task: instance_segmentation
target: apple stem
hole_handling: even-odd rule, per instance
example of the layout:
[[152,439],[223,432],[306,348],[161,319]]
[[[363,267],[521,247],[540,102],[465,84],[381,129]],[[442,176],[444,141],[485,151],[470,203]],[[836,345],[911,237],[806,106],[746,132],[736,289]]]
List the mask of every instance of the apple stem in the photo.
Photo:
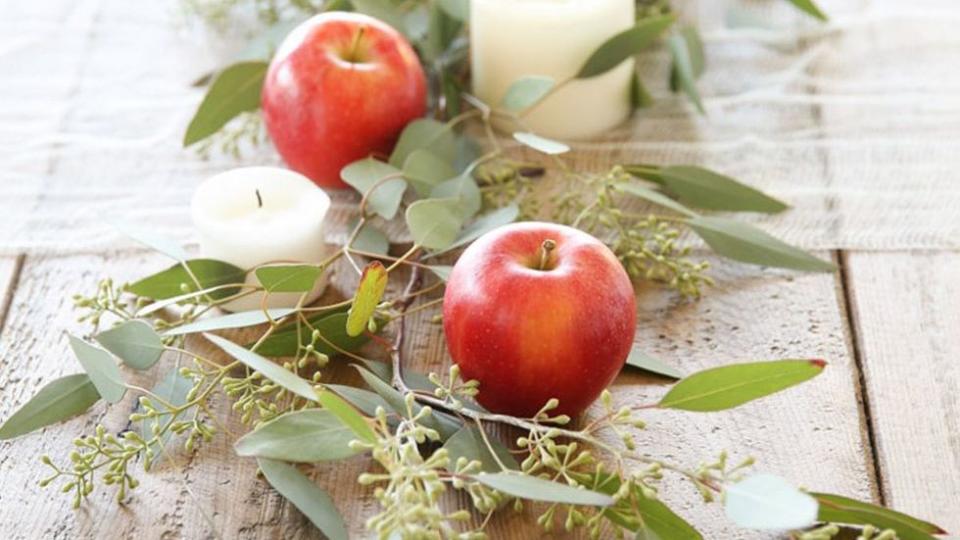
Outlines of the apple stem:
[[347,60],[354,63],[357,63],[359,59],[357,54],[357,50],[360,42],[365,32],[366,26],[360,26],[357,32],[354,37],[350,50],[348,54]]
[[556,248],[556,242],[551,239],[546,239],[541,243],[540,257],[539,270],[545,270],[549,261],[550,255],[552,251]]
[[258,207],[258,208],[262,208],[263,206],[263,202],[262,197],[259,191],[259,189],[255,189],[255,194],[257,199]]

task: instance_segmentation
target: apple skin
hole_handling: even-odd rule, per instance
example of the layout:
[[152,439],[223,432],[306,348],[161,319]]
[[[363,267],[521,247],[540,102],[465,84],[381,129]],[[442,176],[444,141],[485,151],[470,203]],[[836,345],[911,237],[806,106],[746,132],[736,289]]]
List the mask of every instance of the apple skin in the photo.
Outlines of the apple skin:
[[[555,413],[575,416],[584,411],[617,376],[632,348],[636,322],[636,299],[630,279],[613,253],[595,237],[571,227],[547,223],[530,222],[507,225],[491,231],[474,242],[457,261],[448,280],[443,305],[443,323],[449,353],[461,370],[463,380],[479,380],[478,402],[492,412],[530,418],[552,397],[560,399]],[[556,243],[544,271],[539,269],[542,244],[548,238]]]
[[401,34],[383,22],[363,14],[343,12],[327,12],[310,18],[291,32],[280,46],[268,69],[260,98],[266,126],[275,147],[290,168],[310,178],[321,187],[338,188],[348,187],[340,178],[340,171],[345,165],[373,154],[389,154],[400,133],[409,122],[424,115],[427,102],[426,77],[415,51]]

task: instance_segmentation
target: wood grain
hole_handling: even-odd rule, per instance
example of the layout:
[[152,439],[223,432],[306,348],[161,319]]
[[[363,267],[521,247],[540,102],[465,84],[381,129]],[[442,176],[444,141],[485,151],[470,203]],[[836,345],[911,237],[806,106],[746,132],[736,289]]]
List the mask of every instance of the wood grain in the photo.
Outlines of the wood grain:
[[887,504],[896,509],[930,519],[954,533],[960,530],[960,398],[956,395],[960,384],[960,313],[957,308],[960,303],[960,252],[914,252],[880,253],[852,252],[845,257],[847,280],[869,407],[870,417],[876,439],[882,491]]
[[8,256],[4,257],[0,257],[0,332],[2,332],[4,323],[10,304],[14,288],[15,288],[22,260],[22,256],[17,257],[13,256]]

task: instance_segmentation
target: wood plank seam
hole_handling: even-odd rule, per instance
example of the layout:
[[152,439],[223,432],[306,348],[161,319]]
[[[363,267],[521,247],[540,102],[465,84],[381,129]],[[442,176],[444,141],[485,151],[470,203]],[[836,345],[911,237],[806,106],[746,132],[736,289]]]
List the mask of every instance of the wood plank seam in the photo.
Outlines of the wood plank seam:
[[879,453],[878,442],[871,404],[871,399],[868,388],[863,360],[861,336],[855,319],[856,315],[855,302],[847,264],[847,253],[843,250],[836,250],[835,257],[838,268],[843,312],[852,350],[851,352],[857,374],[857,382],[861,405],[860,410],[863,425],[866,432],[869,445],[869,454],[867,458],[874,476],[877,500],[881,505],[885,505],[887,497],[882,470],[879,460]]
[[0,335],[3,331],[16,287],[19,282],[21,270],[23,267],[25,255],[21,254],[14,258],[13,266],[8,279],[4,287],[0,292]]

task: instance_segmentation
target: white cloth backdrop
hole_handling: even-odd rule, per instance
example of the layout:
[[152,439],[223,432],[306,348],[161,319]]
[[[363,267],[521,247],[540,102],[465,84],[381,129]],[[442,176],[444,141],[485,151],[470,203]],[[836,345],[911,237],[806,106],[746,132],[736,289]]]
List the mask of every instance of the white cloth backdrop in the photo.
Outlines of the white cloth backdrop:
[[[575,166],[599,170],[617,162],[698,163],[724,171],[784,198],[796,208],[778,217],[755,217],[770,232],[808,248],[902,249],[960,247],[960,36],[960,4],[953,0],[903,2],[898,0],[820,1],[833,20],[825,26],[795,13],[784,0],[705,0],[679,3],[684,19],[698,23],[706,38],[709,69],[701,83],[708,115],[702,118],[665,88],[668,61],[663,50],[642,56],[640,70],[659,102],[604,140],[575,145]],[[239,163],[231,157],[217,155],[206,161],[179,146],[183,131],[203,92],[190,84],[200,74],[229,61],[229,47],[182,22],[175,3],[143,0],[0,0],[0,253],[73,253],[128,246],[103,220],[121,217],[190,243],[188,204],[194,186],[204,177]],[[246,153],[243,164],[277,163],[270,147]],[[335,194],[335,212],[350,212],[351,194]]]

